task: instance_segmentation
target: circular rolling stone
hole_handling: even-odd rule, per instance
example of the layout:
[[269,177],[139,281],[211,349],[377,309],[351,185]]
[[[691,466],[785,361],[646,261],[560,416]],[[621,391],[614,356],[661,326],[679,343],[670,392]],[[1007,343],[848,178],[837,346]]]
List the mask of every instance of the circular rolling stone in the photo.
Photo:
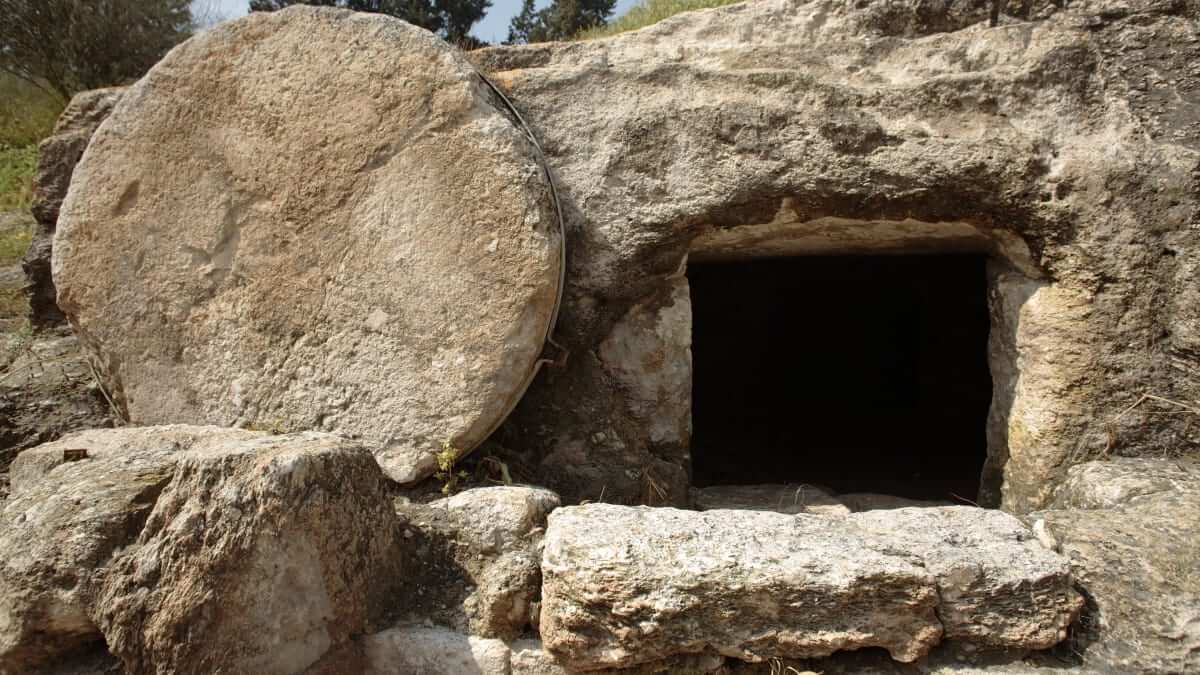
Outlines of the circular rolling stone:
[[338,10],[297,7],[227,22],[177,47],[130,89],[92,141],[75,173],[55,237],[53,268],[61,306],[97,360],[116,402],[133,424],[194,423],[285,430],[319,429],[366,441],[392,479],[408,483],[435,470],[437,453],[449,444],[461,455],[475,446],[502,421],[528,385],[553,322],[561,284],[561,236],[552,194],[535,148],[461,54],[428,32],[393,18]]

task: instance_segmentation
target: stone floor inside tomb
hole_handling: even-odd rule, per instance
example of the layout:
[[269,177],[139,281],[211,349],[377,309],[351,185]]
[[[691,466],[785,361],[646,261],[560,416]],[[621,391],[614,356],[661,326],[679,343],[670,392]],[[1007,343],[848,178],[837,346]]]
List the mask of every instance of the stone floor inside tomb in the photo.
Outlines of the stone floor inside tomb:
[[976,499],[986,448],[985,428],[992,389],[987,359],[988,318],[985,255],[809,256],[691,264],[688,271],[693,309],[693,481],[696,486],[801,483],[818,485],[842,493],[877,493],[909,498],[963,503]]

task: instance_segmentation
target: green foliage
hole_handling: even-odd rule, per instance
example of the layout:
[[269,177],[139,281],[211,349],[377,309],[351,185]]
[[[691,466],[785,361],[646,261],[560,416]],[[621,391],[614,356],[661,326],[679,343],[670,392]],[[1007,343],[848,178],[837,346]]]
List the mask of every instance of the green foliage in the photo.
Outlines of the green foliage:
[[63,108],[63,100],[57,96],[13,76],[0,72],[0,148],[10,148],[34,145],[50,134],[57,119]]
[[0,267],[8,266],[19,262],[27,250],[32,237],[32,230],[28,227],[17,227],[0,231]]
[[615,0],[554,0],[550,6],[540,10],[535,9],[535,0],[523,0],[522,10],[511,20],[507,44],[532,43],[570,39],[583,31],[598,29],[605,25],[615,6]]
[[449,442],[444,442],[441,450],[436,456],[438,470],[434,475],[436,479],[442,482],[441,492],[448,495],[457,491],[459,483],[469,477],[466,471],[456,470],[459,451]]
[[79,91],[126,83],[139,77],[170,48],[187,37],[191,30],[190,0],[0,0],[0,70],[67,99]]
[[575,35],[576,39],[594,39],[608,37],[629,31],[636,30],[655,23],[679,13],[728,5],[741,0],[643,0],[625,14],[606,25],[582,31]]
[[250,0],[250,11],[274,11],[298,4],[338,7],[364,12],[388,14],[436,33],[452,43],[464,48],[474,48],[483,44],[468,34],[471,27],[483,17],[491,4],[491,0]]
[[[32,178],[36,167],[38,142],[50,134],[63,106],[61,98],[11,76],[0,73],[0,211],[28,209],[31,198]],[[8,245],[10,233],[5,232],[0,244],[0,256]]]
[[[23,147],[8,147],[0,146],[0,211],[28,209],[32,196],[32,178],[36,167],[37,145],[28,145]],[[5,257],[11,238],[7,235],[0,239],[0,257]]]

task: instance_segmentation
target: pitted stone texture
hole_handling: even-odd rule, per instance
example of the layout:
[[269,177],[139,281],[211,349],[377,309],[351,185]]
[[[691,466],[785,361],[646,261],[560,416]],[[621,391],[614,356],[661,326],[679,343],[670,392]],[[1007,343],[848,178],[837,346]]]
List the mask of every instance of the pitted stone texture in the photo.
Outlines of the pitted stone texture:
[[[659,673],[677,673],[691,675],[704,675],[710,673],[725,673],[724,666],[726,659],[719,655],[708,653],[675,656],[664,660],[616,670],[610,669],[586,671],[591,675],[653,675]],[[544,649],[540,640],[520,640],[510,643],[512,675],[577,675],[579,671],[568,669],[552,654]]]
[[31,209],[37,223],[33,238],[21,264],[27,280],[26,290],[30,303],[30,320],[35,327],[44,328],[62,323],[65,319],[56,303],[56,292],[51,273],[52,244],[61,205],[68,191],[74,170],[95,131],[111,112],[122,95],[124,87],[81,92],[73,97],[58,120],[52,134],[39,145],[37,169],[33,181],[33,197]]
[[691,408],[692,374],[691,341],[692,317],[689,287],[686,277],[673,280],[669,294],[636,305],[618,322],[600,346],[599,357],[605,369],[625,393],[629,415],[647,430],[649,441],[663,452],[670,447],[678,456],[686,456],[691,437]]
[[637,400],[590,358],[632,307],[667,294],[694,244],[722,236],[744,240],[767,239],[790,252],[970,249],[990,253],[1003,273],[993,273],[993,343],[990,355],[995,388],[986,501],[1017,513],[1045,508],[1069,466],[1103,454],[1145,455],[1196,450],[1187,415],[1161,415],[1171,407],[1146,404],[1108,424],[1144,391],[1185,402],[1200,388],[1200,285],[1191,282],[1200,274],[1200,88],[1194,87],[1200,55],[1200,5],[1193,1],[1006,3],[1012,15],[990,28],[988,0],[857,2],[834,0],[759,0],[673,16],[652,26],[603,40],[487,48],[470,54],[507,93],[538,133],[562,190],[571,260],[557,340],[573,353],[564,369],[535,383],[505,428],[507,445],[521,448],[567,502],[640,500],[641,485],[623,476],[659,462],[676,462],[674,448],[659,449],[629,405]]
[[398,503],[396,507],[408,542],[404,585],[396,606],[414,621],[431,620],[480,637],[511,639],[529,631],[535,622],[541,583],[540,563],[542,538],[548,514],[560,504],[557,495],[547,490],[521,486],[475,488],[428,504]]
[[934,581],[917,557],[905,552],[893,553],[862,538],[852,528],[831,526],[830,518],[745,511],[688,512],[668,508],[624,507],[599,504],[558,509],[550,517],[542,563],[543,585],[540,633],[546,647],[570,667],[582,670],[623,667],[660,660],[677,654],[710,650],[737,658],[756,660],[772,657],[816,657],[844,649],[883,647],[899,660],[912,661],[938,643],[942,632],[936,616],[937,594]]
[[890,543],[922,558],[924,567],[935,577],[940,601],[937,611],[946,638],[992,647],[1042,649],[1053,646],[1067,637],[1067,628],[1076,617],[1084,601],[1072,588],[1067,560],[1040,545],[1030,530],[1019,520],[1004,512],[968,507],[935,507],[874,510],[854,514],[847,519],[868,539]]
[[1114,458],[1109,461],[1086,463],[1069,468],[1065,481],[1056,490],[1052,506],[1057,509],[1101,509],[1121,506],[1143,496],[1176,492],[1200,492],[1200,464],[1190,459]]
[[1200,481],[1193,464],[1178,461],[1140,459],[1136,461],[1095,462],[1074,467],[1057,496],[1068,504],[1091,504],[1092,508],[1067,508],[1030,514],[1026,519],[1044,532],[1048,545],[1058,548],[1070,561],[1073,573],[1089,602],[1072,637],[1071,650],[1082,655],[1085,665],[1104,673],[1147,672],[1177,673],[1200,672],[1200,577],[1196,572],[1200,554]]
[[549,188],[532,146],[460,53],[428,32],[387,16],[295,6],[222,24],[177,47],[127,93],[84,153],[63,206],[55,242],[54,271],[61,306],[87,345],[97,353],[112,390],[134,423],[185,422],[334,432],[365,441],[393,480],[410,481],[432,473],[435,453],[448,442],[462,452],[478,444],[517,401],[531,376],[551,322],[560,279],[561,242]]
[[687,511],[590,505],[559,509],[550,516],[542,563],[543,593],[540,632],[547,649],[569,667],[583,670],[629,666],[708,649],[743,660],[823,657],[840,650],[883,647],[898,661],[912,661],[927,653],[945,634],[985,645],[1032,649],[1048,647],[1063,638],[1082,601],[1072,589],[1066,560],[1042,548],[1012,516],[971,508],[903,509],[837,516],[790,515],[747,511]]
[[508,646],[500,640],[464,635],[449,629],[435,626],[400,626],[365,637],[361,640],[366,662],[365,674],[370,675],[399,675],[403,674],[442,675],[508,675],[510,671],[510,655]]
[[933,500],[920,500],[884,494],[868,493],[846,493],[837,495],[835,499],[844,505],[849,511],[854,513],[877,510],[886,510],[915,507],[931,507],[952,506],[950,502]]
[[[170,426],[84,432],[22,454],[15,463],[19,478],[2,515],[0,595],[0,671],[24,672],[101,637],[131,672],[299,672],[328,650],[369,629],[369,619],[381,613],[398,574],[399,549],[394,517],[387,505],[383,475],[367,449],[334,436],[310,432],[285,436],[209,427]],[[63,449],[87,449],[88,459],[63,463]]]
[[35,219],[52,233],[59,216],[59,210],[67,194],[74,170],[95,131],[110,114],[124,92],[124,86],[80,92],[73,97],[56,122],[53,133],[39,145],[38,164],[33,183],[33,197],[31,207]]
[[[111,561],[112,555],[135,541],[160,491],[170,479],[178,455],[200,441],[212,429],[171,428],[139,433],[111,430],[84,432],[21,453],[12,464],[11,494],[0,517],[0,673],[30,673],[87,644],[102,639],[90,613],[97,585],[103,581],[102,571]],[[88,460],[63,464],[64,449],[88,449]]]

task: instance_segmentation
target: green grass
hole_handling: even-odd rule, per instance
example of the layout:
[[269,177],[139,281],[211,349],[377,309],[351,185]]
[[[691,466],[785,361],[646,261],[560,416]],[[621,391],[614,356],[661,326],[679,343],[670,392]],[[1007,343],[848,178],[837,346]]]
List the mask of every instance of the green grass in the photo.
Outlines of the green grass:
[[16,227],[8,230],[0,230],[0,267],[10,265],[20,261],[27,249],[32,237],[32,230],[28,227]]
[[583,31],[575,38],[582,40],[603,38],[642,28],[683,12],[729,5],[741,0],[642,0],[623,15],[604,26]]
[[23,147],[36,144],[49,135],[65,104],[61,99],[23,81],[8,75],[0,74],[0,147]]
[[0,211],[27,209],[31,198],[31,183],[37,160],[37,144],[51,132],[55,122],[63,107],[63,102],[58,98],[11,76],[0,74]]
[[[36,167],[37,157],[37,146],[33,144],[20,147],[8,147],[0,146],[0,211],[28,209],[32,196],[32,178]],[[0,239],[0,246],[4,246],[4,241]]]

